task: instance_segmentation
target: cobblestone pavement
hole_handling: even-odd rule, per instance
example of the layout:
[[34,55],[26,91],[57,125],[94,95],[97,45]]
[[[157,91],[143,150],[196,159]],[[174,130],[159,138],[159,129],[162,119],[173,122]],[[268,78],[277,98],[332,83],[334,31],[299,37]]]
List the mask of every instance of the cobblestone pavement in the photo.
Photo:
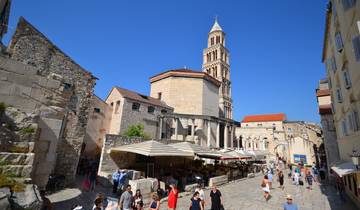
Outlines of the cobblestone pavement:
[[[341,202],[335,190],[332,186],[320,185],[317,183],[313,183],[313,190],[306,189],[306,186],[296,186],[291,184],[291,180],[286,177],[285,184],[285,189],[281,190],[278,186],[279,186],[278,182],[273,183],[273,188],[270,193],[272,197],[267,203],[264,199],[260,185],[262,176],[258,176],[250,179],[241,180],[219,187],[219,189],[222,193],[224,200],[224,206],[225,210],[274,210],[283,209],[282,206],[286,199],[286,194],[291,194],[295,203],[297,204],[300,210],[354,210],[358,209],[350,202],[342,203]],[[190,203],[190,195],[179,198],[177,210],[188,210]],[[160,209],[165,210],[167,205],[163,203]],[[209,191],[207,189],[205,192],[208,200]],[[209,205],[204,209],[208,210],[210,207]],[[209,204],[209,201],[205,202]]]
[[[225,210],[277,210],[282,209],[282,206],[285,201],[286,194],[290,194],[293,196],[294,202],[298,205],[300,210],[354,210],[358,209],[350,202],[342,203],[341,202],[335,190],[332,186],[322,185],[313,182],[313,190],[306,189],[306,186],[298,186],[292,185],[291,180],[285,178],[285,190],[278,188],[279,184],[275,181],[271,193],[272,196],[268,202],[264,201],[263,195],[260,185],[262,176],[258,176],[254,178],[238,180],[236,181],[219,187],[224,199],[224,206]],[[111,187],[106,187],[98,186],[95,192],[83,192],[77,188],[69,188],[49,196],[50,200],[54,203],[54,210],[68,210],[73,204],[80,204],[84,206],[86,210],[91,209],[95,197],[97,192],[102,192],[112,197]],[[191,196],[188,192],[187,195],[182,193],[178,201],[178,206],[177,210],[188,210]],[[167,210],[167,203],[165,200],[161,205],[160,210]],[[207,189],[205,192],[208,200],[209,191]],[[205,209],[208,210],[211,206],[207,205]],[[81,184],[81,178],[77,181]],[[209,204],[209,200],[205,202]]]

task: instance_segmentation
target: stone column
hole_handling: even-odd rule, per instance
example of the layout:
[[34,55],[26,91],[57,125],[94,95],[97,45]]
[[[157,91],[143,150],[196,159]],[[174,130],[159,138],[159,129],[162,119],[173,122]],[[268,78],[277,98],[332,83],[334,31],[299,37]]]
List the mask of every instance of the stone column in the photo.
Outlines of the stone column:
[[224,136],[224,149],[227,149],[228,147],[228,125],[225,125]]
[[240,149],[240,136],[237,140],[237,145],[239,151]]
[[158,137],[161,141],[162,137],[162,132],[163,122],[163,118],[160,117],[159,128],[159,135]]
[[220,148],[220,124],[218,121],[217,125],[216,136],[216,147],[219,148]]
[[234,146],[234,126],[231,126],[231,132],[230,136],[231,134],[230,139],[231,143],[230,141],[230,146],[233,150]]
[[195,131],[195,119],[192,119],[192,123],[191,127],[192,125],[191,130],[191,138],[193,142],[195,139],[195,135],[194,137]]
[[207,121],[207,146],[210,147],[211,145],[211,121]]
[[178,123],[179,119],[178,118],[174,118],[175,124],[174,122],[175,126],[175,129],[174,127],[175,133],[175,140],[179,139],[178,138]]

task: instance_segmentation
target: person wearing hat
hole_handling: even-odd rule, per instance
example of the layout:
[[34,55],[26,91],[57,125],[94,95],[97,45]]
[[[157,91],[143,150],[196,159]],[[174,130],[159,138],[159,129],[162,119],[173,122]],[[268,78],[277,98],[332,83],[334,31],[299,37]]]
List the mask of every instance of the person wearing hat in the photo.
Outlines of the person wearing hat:
[[175,184],[173,183],[171,183],[170,186],[170,191],[168,197],[168,209],[171,210],[176,210],[177,203],[178,197],[178,191]]
[[298,210],[298,206],[295,204],[293,202],[292,196],[288,194],[286,197],[287,201],[283,206],[284,210]]

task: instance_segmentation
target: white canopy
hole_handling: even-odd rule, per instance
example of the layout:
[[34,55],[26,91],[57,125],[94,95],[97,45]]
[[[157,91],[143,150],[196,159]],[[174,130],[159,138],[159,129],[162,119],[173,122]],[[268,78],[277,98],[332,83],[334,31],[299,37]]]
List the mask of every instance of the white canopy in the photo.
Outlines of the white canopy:
[[236,157],[240,159],[249,159],[253,157],[249,154],[245,154],[238,152],[234,150],[228,149],[223,149],[219,151],[226,154],[226,155]]
[[177,149],[173,147],[153,140],[149,140],[144,142],[116,147],[111,149],[111,151],[117,151],[134,153],[142,155],[151,157],[168,156],[188,157],[192,157],[195,155],[192,153]]
[[215,151],[210,150],[212,149],[188,142],[182,142],[178,143],[170,144],[168,145],[174,148],[187,152],[189,152],[200,157],[221,157],[222,155]]
[[255,159],[263,159],[267,158],[265,156],[269,154],[267,151],[255,150],[251,150],[253,151],[249,151],[247,152],[255,157]]
[[340,162],[331,167],[332,170],[341,177],[345,175],[350,174],[356,171],[355,167],[352,162],[353,161],[349,161],[347,162]]

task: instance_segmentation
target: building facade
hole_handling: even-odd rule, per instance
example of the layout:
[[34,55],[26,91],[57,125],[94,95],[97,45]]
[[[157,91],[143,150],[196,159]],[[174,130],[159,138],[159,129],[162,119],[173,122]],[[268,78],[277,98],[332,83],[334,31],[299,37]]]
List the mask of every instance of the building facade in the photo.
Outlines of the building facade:
[[[329,2],[326,14],[326,20],[322,60],[325,65],[328,83],[331,96],[332,110],[336,132],[340,158],[343,163],[348,162],[347,167],[353,167],[350,154],[354,151],[360,152],[360,119],[359,115],[360,105],[360,35],[359,27],[360,13],[360,5],[359,1],[349,0],[337,1],[339,0],[333,0]],[[339,163],[331,167],[345,184],[346,191],[350,198],[360,207],[360,197],[359,193],[360,187],[360,173],[352,168],[347,168],[353,172],[346,174],[342,174],[338,169],[346,166]]]
[[300,121],[286,121],[286,114],[280,113],[279,114],[275,114],[253,115],[245,116],[241,123],[241,126],[236,128],[236,138],[239,142],[237,147],[247,150],[265,150],[269,153],[269,157],[273,159],[277,157],[281,157],[293,163],[296,163],[302,161],[307,164],[316,162],[316,153],[314,150],[314,144],[317,148],[321,145],[322,141],[321,129],[317,125]]
[[119,87],[113,87],[105,101],[111,108],[111,120],[108,134],[112,134],[123,135],[127,131],[130,126],[140,124],[144,126],[144,131],[148,138],[157,139],[159,132],[162,138],[166,138],[166,133],[159,130],[160,115],[173,112],[173,108],[169,106],[164,102],[160,100]]
[[330,92],[327,80],[320,80],[318,89],[316,89],[316,93],[319,110],[319,112],[321,119],[321,124],[323,132],[324,140],[324,144],[326,155],[326,162],[329,170],[329,166],[330,167],[340,160],[338,143],[336,139],[336,132],[335,128],[333,115],[332,110],[332,105]]
[[221,84],[219,90],[219,117],[231,119],[233,114],[232,111],[233,108],[232,103],[231,91],[230,68],[229,57],[230,55],[228,50],[225,46],[225,34],[216,19],[215,22],[208,35],[207,48],[203,52],[203,63],[202,67],[203,71],[220,81]]
[[163,126],[163,122],[171,123],[170,129],[162,126],[161,130],[165,129],[169,134],[173,140],[191,141],[203,146],[218,148],[224,148],[233,147],[233,142],[235,128],[233,120],[219,117],[218,105],[219,99],[219,88],[221,84],[218,80],[209,75],[208,73],[186,69],[180,69],[176,70],[171,70],[161,73],[150,78],[151,86],[151,96],[163,100],[165,103],[174,108],[174,113],[170,114],[164,114],[159,124]]

